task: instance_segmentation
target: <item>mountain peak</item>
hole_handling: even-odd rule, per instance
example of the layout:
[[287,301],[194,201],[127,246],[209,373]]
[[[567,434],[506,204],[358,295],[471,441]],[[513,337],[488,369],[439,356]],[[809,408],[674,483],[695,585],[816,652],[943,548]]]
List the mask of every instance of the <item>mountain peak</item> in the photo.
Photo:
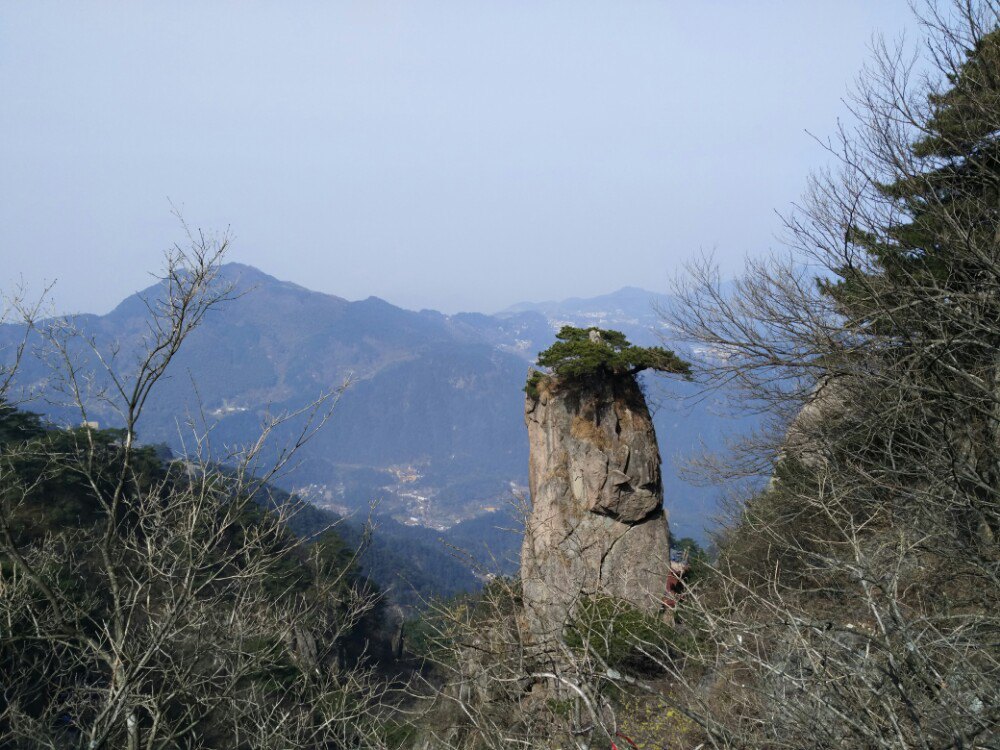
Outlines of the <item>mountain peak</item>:
[[[290,293],[296,296],[316,298],[326,298],[338,303],[347,302],[342,297],[313,291],[295,283],[276,278],[251,265],[237,262],[227,262],[218,267],[217,282],[224,285],[231,284],[238,295],[254,292]],[[156,299],[162,292],[162,281],[157,279],[147,287],[127,297],[108,314],[113,318],[118,319],[133,316],[145,316],[148,312],[145,300]]]
[[622,303],[632,306],[643,306],[647,308],[654,302],[665,300],[667,295],[635,286],[624,286],[615,291],[591,297],[571,297],[558,300],[549,300],[541,302],[521,302],[505,309],[499,314],[507,314],[528,311],[550,312],[559,311],[578,310]]
[[302,286],[289,281],[282,280],[270,275],[251,265],[235,262],[228,262],[219,267],[219,279],[236,284],[241,290],[246,287],[259,286],[273,286],[308,294],[317,293]]

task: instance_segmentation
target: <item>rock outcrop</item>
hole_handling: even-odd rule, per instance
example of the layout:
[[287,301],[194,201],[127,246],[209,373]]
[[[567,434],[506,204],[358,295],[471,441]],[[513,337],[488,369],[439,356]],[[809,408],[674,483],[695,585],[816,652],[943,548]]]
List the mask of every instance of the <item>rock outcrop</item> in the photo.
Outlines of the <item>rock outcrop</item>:
[[630,375],[604,378],[563,388],[554,377],[544,378],[527,398],[525,415],[530,445],[529,479],[532,504],[521,555],[521,570],[525,623],[534,639],[542,641],[551,636],[558,637],[580,596],[605,595],[623,600],[640,609],[652,612],[660,610],[670,569],[668,526],[663,504],[659,449],[647,405],[635,378]]

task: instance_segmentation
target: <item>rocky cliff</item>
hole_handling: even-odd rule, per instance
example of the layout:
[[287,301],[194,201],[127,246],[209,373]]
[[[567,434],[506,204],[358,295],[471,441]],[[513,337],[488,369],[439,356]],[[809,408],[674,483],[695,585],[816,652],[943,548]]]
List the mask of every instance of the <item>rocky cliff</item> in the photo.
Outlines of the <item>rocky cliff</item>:
[[658,445],[646,401],[633,375],[601,378],[561,389],[555,377],[544,378],[526,400],[525,416],[530,446],[529,479],[532,504],[521,555],[524,613],[530,633],[537,639],[559,635],[577,600],[584,595],[608,595],[646,611],[661,610],[665,585],[669,572],[669,530],[664,510]]

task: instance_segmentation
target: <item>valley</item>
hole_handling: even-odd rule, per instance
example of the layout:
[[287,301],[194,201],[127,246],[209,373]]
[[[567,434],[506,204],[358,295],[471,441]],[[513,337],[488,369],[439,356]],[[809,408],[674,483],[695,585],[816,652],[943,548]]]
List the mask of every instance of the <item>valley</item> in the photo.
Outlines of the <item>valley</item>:
[[[518,304],[492,315],[405,310],[375,297],[353,302],[282,281],[249,266],[229,262],[220,269],[221,282],[231,286],[234,299],[208,315],[178,355],[174,374],[157,385],[157,394],[138,426],[143,443],[164,445],[177,457],[196,447],[210,457],[248,440],[271,415],[293,414],[323,395],[333,393],[328,421],[300,447],[296,461],[274,481],[322,509],[359,526],[369,517],[377,520],[379,541],[436,563],[426,568],[433,578],[452,548],[464,549],[488,571],[513,572],[521,534],[515,506],[526,501],[528,446],[523,419],[525,378],[538,352],[550,345],[562,324],[619,329],[638,345],[658,344],[665,330],[658,311],[669,306],[671,298],[632,287],[591,299]],[[691,399],[692,388],[676,380],[644,376],[643,381],[661,443],[666,504],[674,534],[701,539],[717,505],[712,491],[682,480],[680,467],[685,458],[705,448],[716,449],[752,425],[752,420],[729,418],[722,400]],[[69,323],[95,343],[98,351],[117,351],[120,358],[132,357],[143,346],[144,299],[156,293],[155,286],[123,301],[109,315],[75,315]],[[73,424],[79,417],[56,400],[36,397],[52,382],[43,357],[24,361],[17,383],[26,405],[56,423]],[[303,426],[301,417],[273,429],[261,457],[274,462]],[[99,396],[105,383],[93,380],[87,418],[113,428],[117,417]],[[75,352],[87,370],[100,372],[95,353],[82,346]],[[0,347],[21,335],[17,326],[0,326]],[[394,573],[386,573],[380,583],[398,587]]]

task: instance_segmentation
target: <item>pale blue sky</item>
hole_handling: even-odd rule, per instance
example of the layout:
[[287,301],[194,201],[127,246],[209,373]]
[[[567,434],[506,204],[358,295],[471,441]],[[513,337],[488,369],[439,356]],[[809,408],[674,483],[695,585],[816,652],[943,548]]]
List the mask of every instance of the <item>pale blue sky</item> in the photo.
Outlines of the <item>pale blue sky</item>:
[[189,223],[209,229],[232,228],[236,241],[231,258],[308,287],[355,299],[374,294],[406,307],[492,311],[521,300],[594,295],[630,284],[660,290],[679,263],[704,247],[733,269],[744,255],[772,248],[780,225],[775,214],[800,195],[809,169],[825,162],[823,152],[806,133],[829,134],[845,111],[841,99],[866,57],[873,31],[895,36],[912,24],[905,0],[688,0],[447,0],[287,2],[57,2],[5,0],[0,8],[0,287],[8,290],[21,274],[32,289],[56,278],[55,299],[60,310],[103,312],[146,283],[164,248],[180,237],[167,198],[182,206]]

